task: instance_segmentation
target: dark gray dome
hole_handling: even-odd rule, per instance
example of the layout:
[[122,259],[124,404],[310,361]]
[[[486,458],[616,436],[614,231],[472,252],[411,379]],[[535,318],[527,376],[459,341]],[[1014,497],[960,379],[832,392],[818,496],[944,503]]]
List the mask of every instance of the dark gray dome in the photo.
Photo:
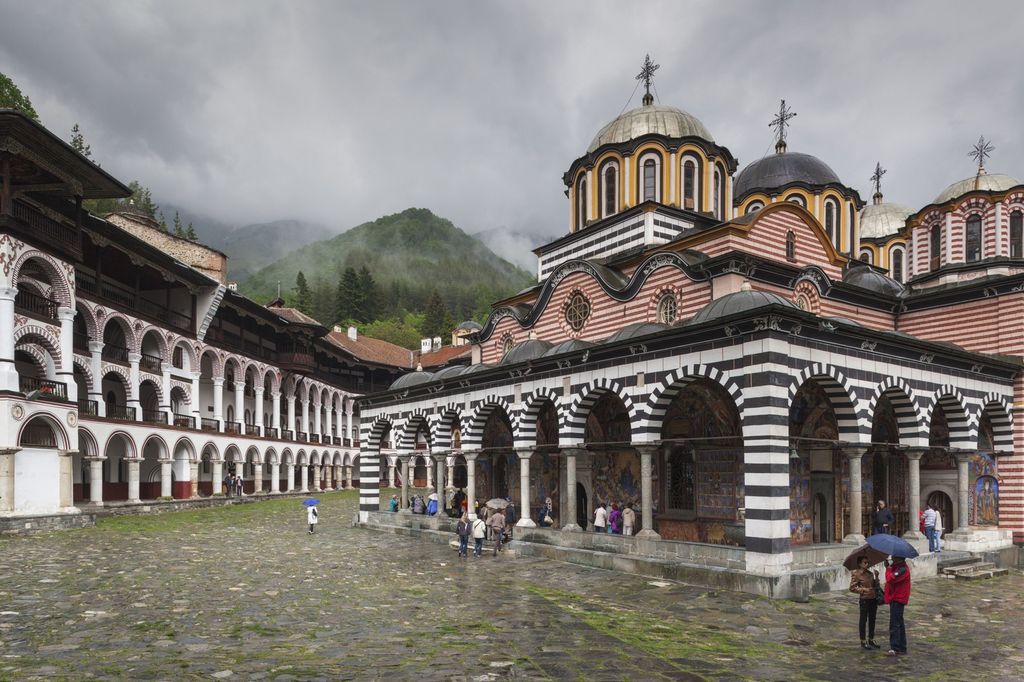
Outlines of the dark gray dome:
[[472,320],[468,320],[463,322],[458,325],[457,329],[462,330],[467,330],[478,331],[482,330],[482,326],[478,323]]
[[640,322],[628,325],[606,339],[605,343],[611,343],[648,335],[669,329],[668,325],[657,323]]
[[541,357],[551,347],[551,343],[545,341],[534,339],[530,339],[516,345],[506,353],[499,363],[499,366],[514,364],[531,360]]
[[431,372],[417,371],[402,376],[397,379],[391,384],[390,389],[396,389],[407,388],[432,381],[434,376]]
[[457,375],[467,368],[463,365],[452,365],[433,372],[433,379],[435,380],[442,379]]
[[493,365],[482,363],[478,363],[462,368],[462,371],[458,374],[462,375],[466,375],[490,369],[494,366]]
[[794,152],[775,153],[750,164],[740,172],[735,181],[734,192],[735,200],[740,202],[747,194],[760,190],[769,191],[785,187],[791,184],[802,183],[813,186],[832,184],[841,184],[839,177],[829,166],[816,157],[806,154]]
[[904,289],[903,285],[867,266],[855,266],[848,269],[843,276],[843,282],[855,286],[878,293],[895,296],[899,295]]
[[[687,326],[695,325],[771,305],[778,305],[796,309],[795,305],[786,299],[774,293],[753,290],[746,288],[738,292],[726,295],[710,303],[703,308],[687,322]],[[743,287],[750,287],[747,283]]]
[[592,347],[596,344],[578,339],[571,339],[555,345],[543,353],[545,357],[587,349]]

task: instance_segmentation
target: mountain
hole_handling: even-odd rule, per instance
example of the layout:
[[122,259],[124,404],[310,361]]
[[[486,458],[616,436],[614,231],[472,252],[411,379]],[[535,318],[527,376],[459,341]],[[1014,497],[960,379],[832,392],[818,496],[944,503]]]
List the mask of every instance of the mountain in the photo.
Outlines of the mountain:
[[239,282],[239,290],[259,302],[266,302],[276,296],[279,282],[283,296],[293,303],[297,273],[303,271],[313,295],[315,316],[327,325],[338,321],[331,319],[338,282],[345,267],[368,268],[377,285],[375,319],[398,316],[404,311],[423,312],[432,291],[437,291],[456,321],[486,314],[492,301],[513,294],[535,283],[532,275],[498,256],[483,243],[427,209],[410,208],[405,211],[362,224],[334,237],[305,245]]

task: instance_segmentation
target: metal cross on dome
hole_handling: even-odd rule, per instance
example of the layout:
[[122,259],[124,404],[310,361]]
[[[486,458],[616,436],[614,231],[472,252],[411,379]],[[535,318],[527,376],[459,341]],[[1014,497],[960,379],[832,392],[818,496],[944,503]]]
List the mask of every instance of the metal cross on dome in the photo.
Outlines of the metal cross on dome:
[[969,154],[971,158],[975,159],[978,165],[978,172],[984,171],[984,163],[994,149],[994,146],[982,136],[981,136]]
[[647,53],[641,72],[634,79],[644,82],[646,94],[650,96],[650,89],[653,79],[654,72],[660,68],[660,64],[654,64]]
[[786,138],[786,129],[789,125],[788,121],[798,115],[787,107],[784,99],[781,99],[779,111],[769,124],[769,127],[775,129],[776,133],[776,138],[777,145],[784,145]]
[[876,162],[876,168],[870,179],[875,187],[875,194],[881,194],[880,188],[882,176],[888,171],[880,166],[880,162]]

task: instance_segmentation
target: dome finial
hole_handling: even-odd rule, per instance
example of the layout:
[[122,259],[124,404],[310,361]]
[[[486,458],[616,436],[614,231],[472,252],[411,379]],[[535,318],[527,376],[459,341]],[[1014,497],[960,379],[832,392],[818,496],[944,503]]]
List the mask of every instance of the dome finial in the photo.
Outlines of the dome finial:
[[881,180],[882,176],[888,171],[880,166],[880,162],[876,162],[876,168],[870,179],[876,188],[872,198],[875,205],[882,203]]
[[972,158],[977,162],[978,167],[977,176],[985,175],[984,163],[994,149],[994,146],[981,135],[978,141],[973,147],[969,155]]
[[787,128],[789,125],[788,121],[798,115],[787,107],[784,99],[781,99],[779,111],[769,124],[769,127],[775,129],[776,139],[776,153],[784,153],[787,147],[786,142]]
[[653,104],[653,97],[650,91],[652,85],[654,72],[660,68],[660,64],[654,64],[651,60],[649,54],[646,54],[641,72],[634,78],[644,83],[646,92],[643,98],[643,106],[649,106]]

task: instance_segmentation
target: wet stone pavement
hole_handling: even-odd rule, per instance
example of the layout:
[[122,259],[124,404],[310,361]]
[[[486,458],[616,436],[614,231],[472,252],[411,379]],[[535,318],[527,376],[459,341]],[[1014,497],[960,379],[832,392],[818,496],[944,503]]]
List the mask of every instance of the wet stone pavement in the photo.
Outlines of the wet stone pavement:
[[[974,583],[937,579],[917,583],[908,613],[910,656],[894,659],[859,649],[856,633],[857,604],[852,594],[835,594],[799,605],[535,559],[503,555],[460,561],[448,547],[353,527],[356,493],[324,493],[317,535],[306,534],[304,512],[297,498],[170,514],[106,519],[95,528],[0,540],[0,679],[181,680],[191,679],[266,680],[484,680],[563,679],[608,680],[1021,680],[1024,658],[1020,619],[1024,603],[1024,578],[1020,574]],[[878,643],[886,641],[887,608],[880,613]]]

